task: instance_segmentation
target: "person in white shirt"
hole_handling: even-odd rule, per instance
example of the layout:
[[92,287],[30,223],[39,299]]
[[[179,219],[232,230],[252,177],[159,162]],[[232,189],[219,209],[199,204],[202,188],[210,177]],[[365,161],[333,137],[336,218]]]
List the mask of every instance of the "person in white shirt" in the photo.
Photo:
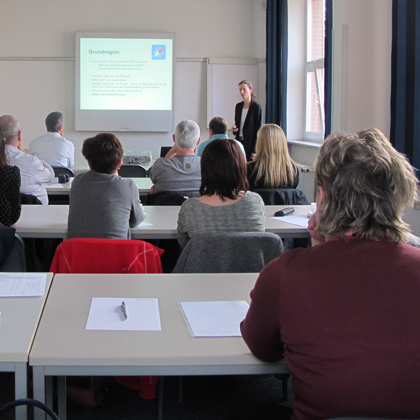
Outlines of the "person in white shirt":
[[10,166],[17,166],[20,170],[21,183],[20,192],[22,193],[34,195],[44,204],[48,204],[48,198],[46,190],[42,183],[52,182],[54,176],[54,172],[50,165],[42,161],[35,156],[30,155],[22,146],[21,129],[19,122],[16,118],[10,115],[4,115],[0,117],[0,126],[5,144],[5,149],[8,160]]
[[61,112],[52,112],[47,117],[45,121],[47,133],[33,140],[29,145],[28,152],[52,166],[72,168],[74,165],[74,159],[75,149],[73,143],[63,137],[65,121]]

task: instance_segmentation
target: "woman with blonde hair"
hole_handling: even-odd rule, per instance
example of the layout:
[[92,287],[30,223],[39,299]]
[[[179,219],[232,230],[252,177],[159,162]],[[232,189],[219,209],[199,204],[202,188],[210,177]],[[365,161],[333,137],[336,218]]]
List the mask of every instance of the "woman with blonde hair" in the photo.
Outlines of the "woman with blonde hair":
[[263,188],[296,188],[299,182],[299,174],[297,166],[290,157],[288,149],[286,136],[281,128],[275,124],[265,124],[259,130],[257,135],[256,156],[253,161],[248,163],[247,173],[250,189]]

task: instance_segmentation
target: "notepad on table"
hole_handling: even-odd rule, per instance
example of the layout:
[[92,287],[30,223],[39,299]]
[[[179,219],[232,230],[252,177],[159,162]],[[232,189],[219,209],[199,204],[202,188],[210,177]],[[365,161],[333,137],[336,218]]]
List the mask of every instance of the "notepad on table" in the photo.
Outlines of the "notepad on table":
[[272,219],[280,221],[299,226],[304,227],[308,227],[308,219],[306,216],[300,215],[289,215],[291,216],[275,217],[271,217]]
[[[86,326],[86,330],[112,330],[135,331],[161,331],[161,326],[158,301],[158,298],[92,298],[91,304]],[[121,309],[122,302],[124,302],[127,315],[126,320]]]
[[229,337],[241,336],[239,323],[244,319],[249,308],[249,304],[245,301],[203,301],[201,302],[180,302],[180,306],[187,324],[191,333],[195,337]]

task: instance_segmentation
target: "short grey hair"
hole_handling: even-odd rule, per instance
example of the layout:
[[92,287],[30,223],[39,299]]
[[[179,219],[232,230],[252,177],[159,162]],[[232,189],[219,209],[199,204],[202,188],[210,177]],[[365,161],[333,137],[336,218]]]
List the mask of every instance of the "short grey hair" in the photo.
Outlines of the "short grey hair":
[[0,117],[0,127],[2,134],[2,136],[6,144],[10,143],[11,141],[12,140],[16,138],[21,130],[21,127],[19,122],[14,116],[10,115],[4,115]]
[[58,112],[52,112],[47,116],[45,121],[46,127],[48,132],[58,132],[60,129],[64,124],[64,118],[62,113],[57,111]]
[[404,155],[396,151],[382,132],[372,127],[354,134],[342,133],[334,133],[327,137],[318,154],[315,171],[316,182],[324,189],[324,197],[320,212],[320,221],[317,227],[318,233],[327,237],[339,237],[344,239],[350,230],[358,237],[365,237],[372,240],[386,240],[390,242],[407,241],[409,226],[401,220],[401,215],[406,205],[413,204],[417,197],[417,180],[413,168]]
[[180,149],[189,150],[195,149],[195,148],[200,137],[200,129],[197,123],[191,120],[183,120],[176,126],[175,135],[175,143]]

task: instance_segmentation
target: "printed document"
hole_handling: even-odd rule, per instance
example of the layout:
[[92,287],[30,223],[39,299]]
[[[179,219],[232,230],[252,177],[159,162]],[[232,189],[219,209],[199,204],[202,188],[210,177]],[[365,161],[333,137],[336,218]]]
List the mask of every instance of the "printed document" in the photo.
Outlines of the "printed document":
[[43,296],[45,292],[47,273],[0,273],[0,297],[28,297]]

